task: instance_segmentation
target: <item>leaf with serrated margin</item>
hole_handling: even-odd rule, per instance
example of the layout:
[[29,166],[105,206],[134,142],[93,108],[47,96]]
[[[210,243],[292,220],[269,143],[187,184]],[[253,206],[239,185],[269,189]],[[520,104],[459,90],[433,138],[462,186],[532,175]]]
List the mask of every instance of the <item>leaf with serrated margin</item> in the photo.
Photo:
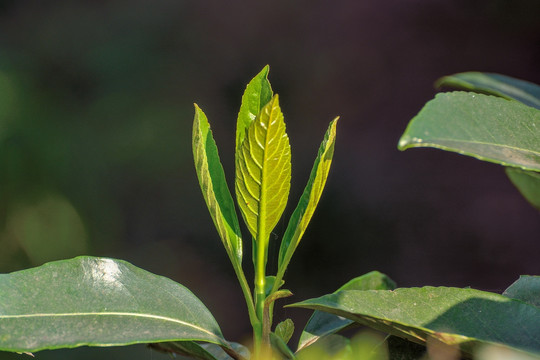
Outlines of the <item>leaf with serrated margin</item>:
[[433,147],[474,157],[478,159],[503,165],[521,168],[525,170],[540,171],[540,110],[524,105],[519,102],[505,99],[498,97],[466,92],[438,93],[435,98],[427,103],[417,116],[413,118],[399,141],[398,149],[403,150],[416,147]]
[[330,168],[334,151],[335,140],[336,136],[336,127],[339,117],[331,122],[323,140],[320,146],[307,184],[295,210],[290,219],[281,243],[278,261],[278,273],[283,274],[307,227],[311,219],[320,198],[326,182]]
[[71,348],[81,346],[113,346],[174,341],[200,341],[214,343],[229,348],[228,342],[224,339],[217,323],[207,308],[185,287],[167,278],[155,275],[124,261],[105,258],[85,257],[48,263],[39,267],[0,275],[0,350],[16,352],[33,352],[46,349]]
[[523,301],[531,305],[536,306],[540,308],[540,276],[521,275],[519,279],[515,281],[512,285],[503,292],[503,295],[511,298]]
[[507,167],[505,169],[507,175],[510,179],[513,184],[526,199],[532,205],[537,209],[540,210],[540,173],[531,171],[526,171],[519,169]]
[[471,354],[477,345],[498,345],[533,354],[540,355],[540,308],[498,294],[471,289],[465,289],[441,287],[425,287],[421,288],[399,288],[393,291],[381,290],[347,290],[287,306],[300,307],[323,311],[351,319],[360,324],[422,344],[429,338],[454,346],[459,346],[463,352]]
[[[290,188],[291,168],[291,156],[289,140],[286,131],[283,115],[279,106],[277,94],[268,104],[264,106],[259,114],[249,127],[247,134],[239,150],[236,168],[236,193],[238,203],[247,226],[254,239],[267,241],[270,233],[277,223],[285,208]],[[257,246],[264,246],[264,244],[257,244]]]
[[192,141],[195,166],[200,186],[206,203],[216,228],[229,257],[235,267],[241,267],[242,257],[242,244],[241,233],[237,216],[235,209],[233,200],[227,185],[223,168],[220,161],[216,144],[213,138],[209,123],[206,116],[202,110],[195,104],[195,114],[193,126],[193,136]]
[[269,67],[267,64],[249,83],[246,88],[242,97],[242,101],[239,113],[237,118],[236,139],[236,148],[237,152],[245,137],[246,132],[252,122],[256,118],[260,111],[272,98],[273,94],[270,83],[268,80]]
[[[298,345],[298,350],[310,345],[317,341],[322,337],[341,331],[355,322],[349,319],[325,312],[315,311],[306,325],[301,335]],[[391,290],[395,289],[396,285],[388,276],[377,271],[372,271],[349,281],[333,293],[345,290]]]
[[540,109],[540,86],[533,83],[503,75],[493,73],[471,72],[465,72],[439,78],[436,83],[436,87],[450,87],[488,94],[519,101],[526,105]]

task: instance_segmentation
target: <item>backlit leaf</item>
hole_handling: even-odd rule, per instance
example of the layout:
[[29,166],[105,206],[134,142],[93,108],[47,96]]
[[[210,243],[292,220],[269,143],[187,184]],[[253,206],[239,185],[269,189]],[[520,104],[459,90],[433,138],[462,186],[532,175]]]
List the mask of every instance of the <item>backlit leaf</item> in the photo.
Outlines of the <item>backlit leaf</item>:
[[246,132],[252,122],[256,118],[260,111],[272,98],[272,90],[268,80],[269,66],[267,65],[253,78],[247,86],[242,97],[242,101],[237,120],[236,137],[236,149],[238,150],[244,139],[245,138]]
[[233,200],[227,185],[223,168],[220,161],[216,144],[213,138],[211,130],[206,116],[202,110],[195,104],[195,114],[193,128],[193,151],[196,170],[202,192],[206,203],[216,228],[224,246],[232,262],[235,267],[240,267],[242,260],[242,246],[241,233],[238,220],[235,209]]
[[289,140],[285,130],[285,124],[278,100],[277,94],[262,110],[249,127],[247,134],[239,150],[236,168],[236,193],[238,203],[247,226],[254,239],[263,239],[267,241],[269,235],[281,216],[286,204],[290,188],[291,166],[291,156]]
[[205,306],[185,287],[167,278],[155,275],[123,261],[105,258],[80,257],[73,259],[48,263],[39,267],[0,275],[0,350],[19,352],[33,352],[45,349],[70,348],[86,345],[91,346],[110,346],[171,341],[204,341],[228,347],[215,320]]
[[438,93],[435,98],[427,103],[416,117],[412,119],[399,142],[399,149],[403,150],[414,147],[432,147],[455,152],[507,166],[518,167],[527,170],[540,171],[540,110],[522,104],[518,102],[497,97],[480,94],[462,92]]
[[507,167],[505,170],[507,175],[515,186],[516,186],[522,195],[524,197],[536,208],[540,211],[540,173],[531,171],[526,171],[514,168]]
[[318,154],[313,166],[308,182],[300,199],[296,208],[291,216],[280,247],[279,255],[278,272],[283,273],[288,265],[292,256],[298,245],[311,219],[322,194],[328,175],[333,157],[336,134],[336,129],[338,117],[331,122],[323,140],[319,148]]
[[497,294],[477,290],[440,287],[425,287],[421,288],[400,288],[392,291],[382,290],[361,291],[357,290],[347,290],[294,304],[289,306],[301,307],[328,312],[351,319],[360,324],[422,344],[431,338],[449,345],[460,346],[463,351],[471,353],[476,345],[494,344],[540,355],[540,308]]

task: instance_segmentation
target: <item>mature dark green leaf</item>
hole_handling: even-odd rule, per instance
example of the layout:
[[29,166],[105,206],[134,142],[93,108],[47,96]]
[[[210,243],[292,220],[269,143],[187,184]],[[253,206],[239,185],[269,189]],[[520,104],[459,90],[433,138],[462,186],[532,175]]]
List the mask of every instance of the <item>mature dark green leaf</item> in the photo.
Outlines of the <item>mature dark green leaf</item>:
[[231,347],[225,350],[221,347],[212,343],[205,343],[200,345],[210,353],[218,360],[228,360],[232,359],[239,360],[245,360],[250,359],[251,355],[249,350],[241,344],[233,342],[230,342]]
[[241,267],[242,257],[242,244],[241,233],[237,216],[235,209],[233,200],[227,185],[223,168],[220,161],[216,144],[213,138],[211,129],[206,116],[202,110],[195,104],[195,114],[193,128],[193,150],[195,165],[202,193],[216,228],[227,252],[235,268]]
[[529,82],[498,74],[477,72],[465,72],[443,77],[436,81],[436,87],[451,87],[499,96],[505,98],[518,100],[526,105],[540,109],[540,86]]
[[258,240],[267,241],[270,233],[279,220],[286,205],[290,188],[291,166],[291,156],[289,140],[285,130],[283,115],[279,106],[277,94],[261,111],[248,129],[247,135],[239,150],[236,171],[236,191],[238,203],[247,226],[253,237]]
[[460,346],[466,353],[471,353],[476,344],[496,344],[539,355],[540,349],[540,308],[497,294],[470,289],[423,287],[425,288],[401,288],[393,291],[381,290],[360,291],[356,290],[346,290],[314,299],[307,300],[290,306],[301,307],[324,311],[351,319],[360,324],[423,344],[429,337],[447,344]]
[[205,341],[228,347],[215,320],[205,306],[185,287],[167,278],[155,275],[123,261],[105,258],[79,257],[74,259],[52,262],[36,268],[0,275],[0,350],[23,352],[31,352],[47,349],[66,348],[82,346],[106,346],[173,341]]
[[435,98],[427,103],[416,117],[412,119],[399,142],[399,149],[403,150],[414,147],[432,147],[455,152],[488,161],[508,166],[519,167],[527,170],[540,171],[540,110],[516,102],[497,97],[480,94],[462,92],[438,93]]
[[300,360],[310,360],[315,359],[320,360],[349,359],[352,353],[351,345],[349,339],[340,335],[333,334],[328,336],[311,346],[304,348],[296,353],[297,359]]
[[540,211],[540,173],[536,172],[522,170],[514,168],[506,167],[505,170],[507,175],[515,186],[516,186],[522,195],[524,197],[536,208]]
[[237,120],[236,137],[236,150],[238,151],[246,135],[247,130],[260,111],[271,99],[273,93],[268,79],[269,67],[267,64],[250,82],[247,86],[242,97],[242,101]]
[[326,183],[332,160],[334,149],[336,134],[336,128],[338,117],[331,122],[323,140],[319,148],[318,154],[316,158],[307,184],[296,208],[291,216],[280,247],[278,262],[278,273],[283,274],[307,227],[313,215]]
[[520,300],[535,306],[540,307],[540,276],[536,276],[522,275],[519,279],[514,282],[511,286],[504,291],[503,295],[511,298]]
[[[353,324],[353,320],[325,312],[315,311],[306,325],[301,335],[298,345],[298,350],[310,345],[322,337],[338,332]],[[355,278],[351,280],[339,288],[334,294],[344,290],[391,290],[395,289],[396,285],[388,276],[377,271],[374,271]]]

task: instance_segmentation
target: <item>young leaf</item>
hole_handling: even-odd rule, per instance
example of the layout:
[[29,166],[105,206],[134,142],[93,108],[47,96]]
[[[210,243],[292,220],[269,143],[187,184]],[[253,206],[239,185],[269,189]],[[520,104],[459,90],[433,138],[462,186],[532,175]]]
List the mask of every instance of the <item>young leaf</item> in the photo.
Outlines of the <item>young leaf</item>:
[[522,301],[540,308],[540,276],[534,276],[522,275],[519,279],[514,282],[511,286],[504,291],[503,295],[508,297]]
[[540,210],[540,173],[536,172],[528,171],[524,171],[519,169],[507,167],[505,169],[507,175],[510,179],[514,185],[520,192],[529,202],[532,205],[537,209]]
[[281,278],[309,223],[321,196],[327,179],[334,151],[336,132],[336,128],[338,117],[331,122],[318,151],[318,154],[313,166],[310,177],[298,204],[291,217],[281,243],[278,261],[278,277]]
[[195,114],[193,128],[193,151],[196,170],[202,192],[213,221],[229,257],[235,267],[241,267],[242,257],[242,246],[241,233],[238,220],[234,206],[234,203],[226,182],[224,171],[220,161],[216,144],[213,138],[211,130],[206,116],[202,110],[195,104]]
[[438,93],[435,98],[427,103],[416,117],[412,119],[399,142],[399,149],[403,150],[414,147],[432,147],[455,152],[507,166],[519,167],[526,170],[540,171],[540,110],[522,104],[518,102],[480,94],[462,92]]
[[272,99],[272,90],[268,79],[269,67],[267,64],[250,82],[247,86],[242,97],[242,101],[237,120],[236,137],[236,146],[237,152],[245,137],[246,132],[252,122],[259,113],[263,106],[267,104]]
[[288,318],[288,319],[285,320],[277,324],[275,330],[275,334],[282,339],[285,344],[287,344],[292,336],[294,332],[294,324],[292,320]]
[[106,346],[173,341],[203,341],[230,347],[222,335],[218,325],[206,307],[185,287],[167,278],[155,275],[123,261],[105,258],[79,257],[74,259],[52,262],[36,268],[0,275],[0,350],[19,352],[33,352],[45,349],[70,348],[86,345],[91,346]]
[[393,291],[379,290],[364,291],[354,290],[347,290],[294,304],[288,306],[301,307],[328,312],[351,319],[360,324],[422,344],[430,337],[446,344],[460,346],[463,351],[470,353],[477,344],[495,344],[534,354],[540,356],[540,308],[497,294],[470,289],[423,287],[425,288],[399,288]]
[[[306,325],[301,335],[298,345],[299,350],[314,343],[322,337],[338,332],[353,324],[353,320],[325,312],[315,311]],[[396,285],[388,276],[377,271],[373,271],[353,279],[348,282],[335,291],[334,294],[344,290],[391,290],[395,289]]]
[[[236,169],[236,191],[238,203],[243,217],[252,236],[259,242],[267,242],[269,235],[281,216],[286,204],[290,188],[291,166],[291,156],[289,140],[285,130],[283,115],[280,109],[277,94],[268,104],[264,106],[259,114],[249,127],[247,135],[238,151],[238,157]],[[257,246],[267,246],[264,244],[257,243]]]
[[465,72],[443,77],[436,81],[436,87],[450,87],[484,93],[501,97],[508,99],[513,99],[521,102],[526,105],[540,109],[540,86],[529,82],[498,74],[491,73],[471,72]]

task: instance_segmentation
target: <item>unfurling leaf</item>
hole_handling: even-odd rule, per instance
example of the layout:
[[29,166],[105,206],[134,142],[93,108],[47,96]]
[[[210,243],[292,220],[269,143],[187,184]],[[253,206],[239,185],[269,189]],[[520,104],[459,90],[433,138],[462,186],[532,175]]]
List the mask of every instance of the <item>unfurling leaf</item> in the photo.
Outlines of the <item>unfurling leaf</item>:
[[237,119],[236,138],[236,150],[238,150],[244,139],[246,134],[246,132],[252,122],[256,118],[260,111],[272,98],[272,90],[268,78],[269,66],[267,65],[250,81],[246,88],[242,97],[241,105]]
[[336,134],[336,128],[338,117],[331,122],[319,149],[317,157],[315,161],[307,184],[297,206],[290,219],[281,244],[279,254],[278,273],[283,274],[309,223],[321,196],[327,179],[333,156]]
[[242,244],[241,233],[238,220],[235,209],[233,200],[227,185],[223,168],[220,161],[216,144],[213,138],[211,129],[206,116],[202,110],[195,104],[195,114],[193,128],[193,151],[196,170],[202,192],[206,203],[216,228],[227,252],[235,267],[241,267],[242,257]]

